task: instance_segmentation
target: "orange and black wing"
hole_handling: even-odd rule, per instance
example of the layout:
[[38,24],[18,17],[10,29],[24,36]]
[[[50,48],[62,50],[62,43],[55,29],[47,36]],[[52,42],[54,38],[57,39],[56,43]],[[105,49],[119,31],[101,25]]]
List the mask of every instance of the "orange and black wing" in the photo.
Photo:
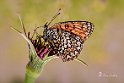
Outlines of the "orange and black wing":
[[56,28],[71,32],[72,33],[73,33],[81,37],[81,39],[85,41],[92,33],[94,29],[94,27],[93,23],[86,21],[67,21],[65,22],[60,22],[55,24],[51,27],[49,28]]

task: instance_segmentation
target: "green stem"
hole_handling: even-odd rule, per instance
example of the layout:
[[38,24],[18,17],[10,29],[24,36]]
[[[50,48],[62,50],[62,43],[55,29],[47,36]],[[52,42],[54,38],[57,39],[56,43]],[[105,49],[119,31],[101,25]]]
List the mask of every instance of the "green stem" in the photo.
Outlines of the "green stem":
[[26,72],[25,79],[25,83],[35,83],[36,78],[31,75],[30,75],[27,73]]
[[25,81],[25,83],[35,83],[35,81],[39,76],[43,69],[44,65],[43,66],[43,61],[39,62],[40,61],[32,61],[34,62],[30,61],[29,62],[26,67]]
[[49,57],[48,57],[44,60],[42,60],[38,57],[35,58],[33,57],[34,58],[33,61],[30,60],[27,65],[26,68],[25,81],[25,83],[35,83],[35,80],[39,77],[42,72],[44,67],[47,63],[53,59],[57,58],[59,57],[51,56]]

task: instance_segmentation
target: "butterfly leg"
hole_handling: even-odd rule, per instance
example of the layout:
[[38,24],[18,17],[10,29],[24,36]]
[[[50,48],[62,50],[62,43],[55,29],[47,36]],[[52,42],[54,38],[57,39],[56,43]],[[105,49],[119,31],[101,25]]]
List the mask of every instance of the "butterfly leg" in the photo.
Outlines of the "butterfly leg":
[[42,26],[36,27],[36,26],[35,24],[36,29],[35,27],[33,34],[31,38],[31,40],[34,36],[35,35],[40,38],[43,38],[43,36],[38,33],[37,30],[37,29],[41,27]]

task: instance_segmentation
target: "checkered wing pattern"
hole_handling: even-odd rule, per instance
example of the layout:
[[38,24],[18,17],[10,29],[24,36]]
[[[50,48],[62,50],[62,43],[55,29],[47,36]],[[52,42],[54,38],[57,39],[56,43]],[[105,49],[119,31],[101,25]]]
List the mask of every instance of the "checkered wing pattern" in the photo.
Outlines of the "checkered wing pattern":
[[50,55],[56,55],[60,57],[61,59],[62,57],[63,62],[69,61],[75,59],[73,58],[77,58],[81,51],[82,50],[84,41],[92,34],[94,27],[94,26],[91,22],[83,21],[68,21],[66,22],[60,22],[55,24],[51,27],[46,27],[46,30],[45,28],[43,36],[46,41],[48,41],[49,45],[51,46],[52,50],[49,54]]

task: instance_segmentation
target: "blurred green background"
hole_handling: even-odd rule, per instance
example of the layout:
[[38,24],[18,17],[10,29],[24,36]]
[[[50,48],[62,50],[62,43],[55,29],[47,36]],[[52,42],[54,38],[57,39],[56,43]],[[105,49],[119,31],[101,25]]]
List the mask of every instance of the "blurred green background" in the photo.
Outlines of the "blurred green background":
[[[44,69],[43,72],[37,80],[36,83],[124,83],[124,0],[0,0],[0,83],[23,83],[24,78],[25,74],[25,65],[27,64],[28,60],[28,47],[26,41],[18,34],[11,29],[10,28],[11,25],[19,30],[22,30],[19,20],[17,15],[20,14],[24,22],[25,26],[27,30],[32,32],[35,27],[35,25],[37,26],[44,25],[45,23],[50,21],[50,20],[55,14],[60,7],[62,9],[61,14],[51,23],[53,24],[61,21],[76,20],[83,20],[90,21],[95,24],[95,29],[91,37],[85,42],[83,51],[81,53],[79,57],[81,59],[85,61],[88,65],[88,66],[83,65],[75,61],[67,62],[68,63],[63,63],[61,59],[56,59],[47,64]],[[43,28],[42,28],[38,30],[40,31],[42,35]]]

